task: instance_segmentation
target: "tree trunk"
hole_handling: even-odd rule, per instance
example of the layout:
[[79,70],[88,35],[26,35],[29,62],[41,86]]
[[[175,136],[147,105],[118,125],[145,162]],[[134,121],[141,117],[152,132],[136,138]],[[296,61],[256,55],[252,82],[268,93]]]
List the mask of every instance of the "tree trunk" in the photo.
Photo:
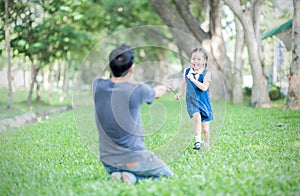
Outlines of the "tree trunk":
[[63,83],[62,87],[63,93],[62,92],[63,98],[62,100],[64,100],[65,97],[67,97],[69,90],[68,91],[69,87],[68,82],[69,82],[69,78],[68,71],[69,73],[68,64],[68,59],[67,57],[64,63],[63,70]]
[[8,88],[8,96],[7,109],[11,109],[13,104],[13,98],[12,85],[12,81],[11,64],[11,54],[10,37],[10,30],[9,21],[8,4],[8,0],[5,0],[5,37],[7,53],[7,70]]
[[[189,30],[189,28],[174,6],[172,6],[168,0],[151,0],[151,4],[167,26],[170,27],[170,30],[178,47],[189,57],[190,53],[193,48],[199,47],[200,43],[192,34]],[[190,36],[191,39],[186,39],[186,37],[182,37],[182,32],[187,33],[187,37]],[[206,37],[209,35],[204,33]],[[200,26],[197,24],[193,26]]]
[[245,35],[247,46],[249,58],[253,80],[252,92],[251,97],[251,105],[255,107],[269,107],[271,106],[271,102],[268,94],[267,83],[266,77],[265,77],[262,64],[261,65],[261,61],[259,57],[259,48],[258,50],[259,45],[256,39],[254,30],[250,24],[250,20],[243,25],[245,30]]
[[[37,102],[41,102],[41,89],[43,78],[40,80],[39,81],[37,77],[36,82],[36,100]],[[40,63],[39,68],[38,67],[39,71],[42,65],[41,64],[43,63]],[[40,74],[43,75],[43,73]],[[37,74],[38,76],[38,73]]]
[[[259,42],[261,42],[261,39],[257,40],[257,36],[255,30],[258,27],[254,27],[253,20],[250,15],[248,10],[243,10],[241,6],[239,1],[233,0],[223,0],[230,8],[238,18],[242,24],[245,34],[245,39],[247,46],[249,61],[250,62],[253,81],[251,100],[251,105],[255,107],[271,107],[271,102],[268,93],[266,76],[264,74],[262,62],[260,56]],[[255,0],[253,0],[251,6],[256,5],[256,6],[259,4],[255,4]],[[254,12],[252,16],[256,15]]]
[[56,84],[56,88],[59,89],[60,88],[59,84],[60,86],[61,72],[61,61],[59,60],[57,61],[56,78],[55,76]]
[[[224,79],[223,83],[224,82],[226,90],[226,96],[227,94],[226,100],[232,100],[232,75],[231,64],[232,64],[229,58],[226,54],[225,42],[224,41],[222,33],[222,26],[221,21],[222,17],[221,0],[211,0],[210,3],[211,10],[210,11],[210,28],[211,38],[210,43],[211,53],[218,69],[221,72]],[[224,96],[225,98],[225,95],[220,94],[220,96]],[[220,82],[219,84],[216,85],[220,85]]]
[[164,83],[165,82],[169,79],[168,76],[168,66],[165,65],[166,60],[165,57],[164,52],[162,52],[157,54],[157,58],[159,61],[159,66],[160,68],[155,70],[154,82],[155,81],[160,81]]
[[59,68],[60,72],[59,83],[58,81],[59,85],[60,91],[60,102],[62,102],[63,101],[65,97],[64,86],[64,82],[65,78],[64,80],[65,74],[65,66],[66,62],[62,61],[61,60],[60,69]]
[[242,26],[239,20],[235,16],[236,34],[235,53],[235,58],[234,56],[235,62],[234,61],[233,79],[233,103],[235,104],[239,104],[243,102],[243,90],[242,85],[243,81],[242,74],[242,55],[244,44],[244,34]]
[[[257,40],[261,40],[261,30],[260,26],[261,14],[262,14],[261,12],[262,6],[265,0],[251,0],[251,3],[252,5],[250,9],[251,15],[252,20],[254,28],[256,39]],[[258,51],[262,65],[263,65],[264,59],[262,44],[262,42],[260,41],[258,41]]]
[[36,100],[37,102],[41,102],[41,88],[40,90],[41,85],[40,81],[36,81]]
[[[32,52],[29,53],[29,58],[31,62],[31,81],[30,86],[29,93],[26,104],[29,105],[33,104],[32,103],[32,96],[35,82],[36,82],[37,71],[34,60],[34,56]],[[32,22],[31,19],[28,28],[28,35],[27,33],[28,44],[31,45],[33,44],[32,35]],[[29,8],[31,7],[31,4],[29,0],[27,3]],[[31,16],[31,11],[30,14]]]
[[34,86],[36,82],[37,70],[34,64],[33,63],[32,61],[32,66],[31,79],[29,92],[26,104],[29,105],[33,104],[32,103],[32,97]]
[[54,78],[53,73],[53,69],[51,65],[49,68],[49,74],[48,81],[49,85],[48,90],[48,100],[51,105],[52,102],[52,96],[53,82],[53,76]]
[[[226,55],[223,39],[221,33],[221,19],[219,14],[215,14],[216,17],[212,17],[210,21],[215,20],[210,33],[206,32],[200,27],[199,22],[195,18],[190,12],[189,6],[186,1],[174,0],[174,4],[172,4],[167,0],[151,0],[151,3],[154,8],[168,27],[172,27],[170,29],[178,47],[187,54],[189,59],[191,50],[197,47],[202,47],[206,49],[209,55],[209,69],[212,73],[212,83],[210,89],[214,92],[212,98],[224,100],[225,96],[228,100],[229,96],[226,97],[223,92],[224,92],[224,86],[220,85],[225,83],[225,90],[227,95],[231,95],[231,87],[229,83],[229,79],[231,66],[231,63]],[[213,5],[213,9],[217,8],[219,9],[221,4],[220,0],[215,0]],[[220,10],[212,10],[210,13],[221,12],[221,8]],[[187,33],[187,36],[182,36],[182,32]],[[211,33],[215,33],[212,36]],[[225,81],[222,80],[223,77]]]
[[24,69],[22,69],[23,79],[23,87],[25,90],[26,86],[26,70]]
[[65,93],[66,96],[68,94],[69,84],[68,86],[69,77],[68,72],[69,74],[68,60],[66,60],[64,68],[64,76],[63,85],[63,89]]
[[32,64],[31,82],[30,87],[29,93],[26,104],[29,105],[33,104],[32,103],[32,97],[34,86],[35,85],[37,80],[37,76],[41,67],[41,65],[38,67],[36,67],[32,56],[30,59],[30,60]]
[[290,68],[289,80],[288,95],[286,105],[287,108],[292,109],[300,109],[300,2],[299,0],[295,0],[293,1],[294,9],[293,24],[292,31],[292,62]]

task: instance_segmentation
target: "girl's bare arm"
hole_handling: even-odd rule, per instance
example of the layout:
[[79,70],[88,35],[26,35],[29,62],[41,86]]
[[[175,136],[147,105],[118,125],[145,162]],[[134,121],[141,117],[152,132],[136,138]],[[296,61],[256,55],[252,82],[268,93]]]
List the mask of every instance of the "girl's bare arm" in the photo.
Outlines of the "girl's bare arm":
[[209,87],[209,82],[207,81],[205,81],[202,83],[195,79],[192,75],[193,74],[188,74],[187,76],[189,80],[195,84],[199,89],[203,91],[207,91]]
[[180,99],[178,98],[185,92],[186,88],[186,82],[184,78],[183,82],[182,82],[180,87],[176,95],[175,96],[176,99]]

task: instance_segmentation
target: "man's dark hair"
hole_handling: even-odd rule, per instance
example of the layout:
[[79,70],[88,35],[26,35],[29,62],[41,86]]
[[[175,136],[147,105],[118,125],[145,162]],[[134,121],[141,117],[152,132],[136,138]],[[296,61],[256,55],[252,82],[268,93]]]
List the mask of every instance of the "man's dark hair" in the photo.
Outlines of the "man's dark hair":
[[120,77],[125,75],[128,73],[129,69],[134,63],[134,51],[131,47],[126,45],[127,44],[122,44],[121,46],[115,49],[110,53],[109,58],[109,62],[110,68],[112,72],[115,77]]

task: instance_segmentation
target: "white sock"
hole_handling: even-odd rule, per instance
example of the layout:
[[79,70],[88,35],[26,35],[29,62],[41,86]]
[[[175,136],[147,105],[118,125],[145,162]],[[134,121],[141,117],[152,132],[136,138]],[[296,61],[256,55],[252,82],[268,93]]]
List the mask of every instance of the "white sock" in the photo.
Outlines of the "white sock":
[[204,146],[208,148],[209,148],[209,144],[206,142],[204,142]]
[[197,135],[199,136],[195,136],[195,141],[198,142],[202,143],[201,139],[201,135]]

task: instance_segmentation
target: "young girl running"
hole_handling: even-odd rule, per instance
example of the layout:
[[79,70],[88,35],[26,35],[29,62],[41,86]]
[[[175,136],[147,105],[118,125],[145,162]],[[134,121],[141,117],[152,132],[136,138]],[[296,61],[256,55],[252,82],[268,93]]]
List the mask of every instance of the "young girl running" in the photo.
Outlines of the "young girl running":
[[190,117],[194,119],[194,127],[195,141],[193,149],[198,150],[201,148],[202,144],[201,133],[201,129],[204,136],[204,146],[209,147],[210,136],[209,127],[209,121],[213,120],[213,115],[212,108],[210,102],[209,91],[208,91],[211,80],[211,74],[206,68],[207,66],[208,56],[203,48],[195,48],[191,53],[191,67],[184,69],[184,79],[182,84],[178,92],[175,96],[177,100],[184,92],[186,89],[186,100],[187,110]]

